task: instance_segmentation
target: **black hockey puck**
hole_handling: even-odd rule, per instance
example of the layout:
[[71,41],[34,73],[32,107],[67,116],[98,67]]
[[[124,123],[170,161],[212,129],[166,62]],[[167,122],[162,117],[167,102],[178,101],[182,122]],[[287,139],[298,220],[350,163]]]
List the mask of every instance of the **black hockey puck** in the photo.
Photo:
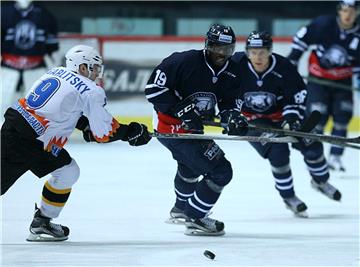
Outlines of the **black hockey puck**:
[[204,256],[212,260],[214,260],[215,256],[216,255],[212,252],[208,250],[205,250],[203,254],[204,254]]

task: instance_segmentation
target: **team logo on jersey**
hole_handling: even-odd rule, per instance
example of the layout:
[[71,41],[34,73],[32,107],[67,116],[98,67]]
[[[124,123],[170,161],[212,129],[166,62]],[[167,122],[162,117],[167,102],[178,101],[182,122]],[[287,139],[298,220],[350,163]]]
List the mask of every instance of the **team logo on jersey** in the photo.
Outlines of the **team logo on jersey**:
[[322,67],[329,68],[344,66],[348,65],[348,54],[346,50],[342,47],[338,45],[333,45],[327,50],[325,52],[321,58],[320,61]]
[[20,49],[25,50],[32,48],[35,44],[36,40],[36,30],[37,32],[36,25],[32,22],[27,20],[23,20],[15,26],[15,39],[14,37],[15,46]]
[[215,94],[208,92],[198,92],[189,96],[186,100],[188,100],[195,104],[196,108],[201,114],[206,113],[209,111],[213,110],[217,102],[217,100]]
[[261,91],[259,92],[249,92],[244,94],[245,104],[248,107],[256,111],[260,112],[264,112],[266,111],[276,104],[276,97],[274,94],[267,92]]

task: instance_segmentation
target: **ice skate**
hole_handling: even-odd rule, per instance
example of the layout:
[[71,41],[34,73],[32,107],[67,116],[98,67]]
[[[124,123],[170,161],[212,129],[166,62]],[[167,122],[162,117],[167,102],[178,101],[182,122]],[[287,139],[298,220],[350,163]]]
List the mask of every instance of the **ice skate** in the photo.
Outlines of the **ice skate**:
[[39,208],[35,205],[35,212],[34,217],[29,229],[30,231],[30,236],[25,240],[32,242],[44,242],[63,241],[68,239],[69,232],[69,228],[65,226],[58,224],[50,223],[51,219],[43,216]]
[[186,235],[199,236],[220,236],[225,234],[224,229],[224,223],[220,221],[213,219],[209,217],[206,217],[202,218],[195,219],[189,218],[187,218],[185,222],[186,229],[185,233]]
[[304,218],[308,218],[308,216],[307,211],[306,213],[307,208],[306,204],[300,200],[297,196],[293,196],[295,197],[288,198],[284,198],[283,200],[287,208],[291,210],[294,214],[297,217]]
[[170,213],[170,218],[165,221],[166,223],[171,224],[179,224],[184,225],[185,223],[185,221],[188,217],[184,214],[184,210],[178,208],[174,206],[171,210]]
[[322,183],[318,183],[314,180],[312,178],[311,182],[311,186],[316,190],[319,191],[329,198],[334,200],[339,201],[341,200],[341,195],[340,191],[333,186],[328,182]]
[[328,162],[328,166],[330,170],[335,171],[341,172],[345,172],[346,170],[342,162],[341,157],[340,155],[330,155]]

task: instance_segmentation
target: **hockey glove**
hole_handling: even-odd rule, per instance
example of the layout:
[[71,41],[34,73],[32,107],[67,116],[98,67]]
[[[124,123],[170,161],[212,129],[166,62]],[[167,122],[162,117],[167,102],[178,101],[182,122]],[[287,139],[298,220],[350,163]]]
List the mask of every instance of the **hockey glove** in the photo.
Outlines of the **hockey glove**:
[[301,128],[301,124],[297,115],[293,114],[290,114],[286,115],[282,124],[282,128],[286,130],[299,131]]
[[[282,124],[282,128],[286,130],[296,131],[300,131],[302,126],[297,115],[291,114],[287,114],[289,115],[286,115],[284,120]],[[298,141],[297,143],[292,143],[292,147],[300,151],[301,151],[313,143],[313,141],[306,139],[297,137]]]
[[196,109],[194,103],[187,103],[187,106],[182,103],[181,103],[175,107],[175,109],[174,113],[176,117],[182,120],[182,127],[186,130],[187,130],[191,131],[195,133],[202,134],[204,133],[204,127],[199,113]]
[[88,127],[89,127],[89,122],[86,116],[82,115],[77,122],[76,126],[75,126],[77,129],[82,131]]
[[127,140],[131,146],[139,146],[147,144],[151,139],[151,137],[149,133],[146,125],[135,122],[131,122],[128,126],[126,137]]
[[246,118],[237,110],[232,109],[230,110],[225,110],[220,113],[221,124],[223,125],[224,131],[223,129],[223,134],[234,135],[242,136],[247,134],[248,130],[248,122]]
[[93,135],[90,129],[89,121],[88,120],[86,116],[82,115],[79,119],[76,125],[76,127],[77,129],[82,131],[83,137],[83,139],[87,142],[92,142],[96,141],[96,140]]

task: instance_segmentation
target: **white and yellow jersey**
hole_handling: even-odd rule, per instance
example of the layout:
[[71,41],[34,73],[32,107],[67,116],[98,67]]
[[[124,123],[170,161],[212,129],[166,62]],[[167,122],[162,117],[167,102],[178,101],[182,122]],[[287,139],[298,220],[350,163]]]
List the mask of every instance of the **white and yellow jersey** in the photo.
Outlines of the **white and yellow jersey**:
[[38,139],[44,143],[44,149],[48,151],[53,151],[62,148],[73,131],[79,118],[83,115],[88,118],[91,130],[95,139],[99,142],[107,142],[112,134],[119,128],[119,124],[105,108],[106,102],[106,98],[105,91],[93,81],[85,77],[71,71],[63,67],[58,67],[50,70],[34,83],[30,91],[25,98],[20,99],[15,108],[27,121],[39,136]]

